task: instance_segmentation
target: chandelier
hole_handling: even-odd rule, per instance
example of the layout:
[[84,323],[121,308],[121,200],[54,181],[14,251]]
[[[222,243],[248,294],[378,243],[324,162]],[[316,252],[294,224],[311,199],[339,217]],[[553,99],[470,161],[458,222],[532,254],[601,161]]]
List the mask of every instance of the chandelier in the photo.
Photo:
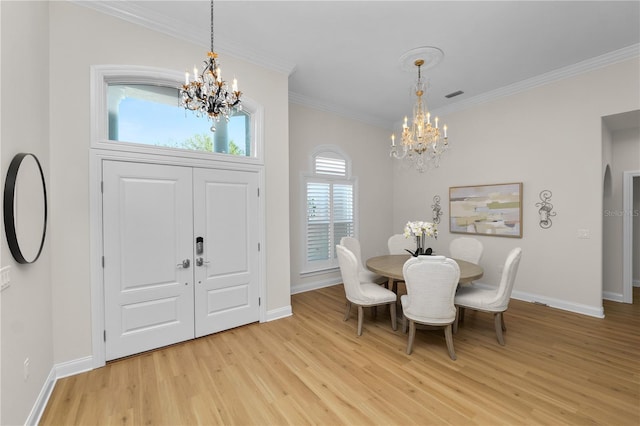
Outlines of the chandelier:
[[195,112],[198,117],[206,115],[212,122],[211,131],[216,132],[215,123],[219,122],[222,115],[228,123],[230,114],[242,109],[240,97],[242,93],[238,90],[237,79],[233,79],[231,90],[221,76],[221,70],[216,60],[218,56],[214,51],[213,8],[213,0],[210,3],[211,29],[210,50],[204,63],[202,73],[198,75],[197,68],[194,66],[194,79],[190,81],[188,72],[185,73],[185,84],[181,86],[179,101],[180,106]]
[[448,150],[447,126],[439,127],[439,118],[435,117],[432,121],[424,99],[426,84],[422,81],[421,68],[424,64],[424,59],[418,59],[413,63],[418,69],[418,78],[415,88],[417,99],[413,111],[413,117],[410,127],[406,115],[404,119],[401,137],[401,149],[396,144],[394,133],[391,137],[392,142],[390,153],[391,158],[402,159],[414,165],[419,172],[424,172],[427,168],[438,167],[442,154]]

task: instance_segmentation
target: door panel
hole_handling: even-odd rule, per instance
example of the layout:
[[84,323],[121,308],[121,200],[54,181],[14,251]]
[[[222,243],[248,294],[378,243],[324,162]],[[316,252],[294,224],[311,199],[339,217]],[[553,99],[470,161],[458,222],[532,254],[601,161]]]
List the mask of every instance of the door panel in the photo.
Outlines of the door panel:
[[123,162],[103,161],[103,221],[105,265],[104,280],[106,347],[106,360],[113,359],[185,340],[193,337],[194,324],[193,307],[193,267],[182,267],[182,261],[187,258],[191,264],[193,255],[192,168]]
[[238,326],[259,320],[258,286],[258,215],[257,174],[252,172],[203,169],[194,169],[194,222],[195,238],[200,236],[204,238],[203,265],[195,267],[195,328],[197,337]]

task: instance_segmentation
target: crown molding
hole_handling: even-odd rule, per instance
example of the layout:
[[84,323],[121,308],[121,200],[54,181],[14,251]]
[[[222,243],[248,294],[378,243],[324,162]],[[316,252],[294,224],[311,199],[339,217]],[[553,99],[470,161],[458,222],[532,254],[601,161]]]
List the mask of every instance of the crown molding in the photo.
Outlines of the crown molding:
[[441,116],[473,107],[485,103],[516,94],[538,87],[601,68],[620,62],[635,58],[640,57],[640,44],[636,44],[620,49],[558,69],[494,90],[442,107],[433,110],[432,113],[437,114]]
[[[158,14],[133,2],[122,1],[112,2],[77,0],[68,0],[74,4],[91,9],[170,36],[207,48],[210,46],[202,41],[208,41],[210,34],[195,30],[181,21],[164,15]],[[235,57],[244,61],[286,74],[290,75],[296,70],[296,64],[239,46],[231,41],[218,38],[216,44],[216,52]]]

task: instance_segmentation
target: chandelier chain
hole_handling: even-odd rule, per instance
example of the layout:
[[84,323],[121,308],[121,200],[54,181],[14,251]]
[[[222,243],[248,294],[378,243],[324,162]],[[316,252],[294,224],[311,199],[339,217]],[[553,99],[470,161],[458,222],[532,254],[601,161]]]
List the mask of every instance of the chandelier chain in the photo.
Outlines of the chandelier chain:
[[214,53],[214,2],[215,1],[211,0],[210,5],[210,38],[211,36],[210,45],[210,51]]

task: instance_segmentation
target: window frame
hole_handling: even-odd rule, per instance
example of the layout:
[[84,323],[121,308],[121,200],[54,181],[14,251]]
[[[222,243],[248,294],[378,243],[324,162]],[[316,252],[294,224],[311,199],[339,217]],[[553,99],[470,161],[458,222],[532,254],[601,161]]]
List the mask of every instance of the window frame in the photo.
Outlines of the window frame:
[[96,65],[91,67],[91,104],[93,108],[91,116],[91,147],[111,151],[123,151],[135,153],[142,153],[184,158],[205,159],[246,164],[264,165],[264,139],[263,135],[264,121],[264,108],[252,99],[243,94],[242,100],[243,110],[249,115],[251,123],[252,146],[253,156],[240,156],[211,152],[188,150],[177,148],[156,146],[131,142],[108,140],[108,116],[107,91],[109,84],[135,84],[161,86],[179,90],[184,80],[184,74],[179,72],[151,67],[122,65]]
[[[308,172],[301,174],[302,202],[302,227],[301,236],[303,252],[301,270],[300,274],[302,277],[335,271],[339,269],[337,257],[335,257],[335,249],[331,250],[333,256],[329,259],[313,261],[309,261],[307,252],[308,248],[307,233],[308,235],[307,202],[307,187],[309,183],[326,183],[332,186],[336,184],[346,184],[351,185],[352,189],[353,229],[353,236],[357,238],[359,231],[358,186],[358,179],[350,173],[352,169],[350,158],[338,146],[332,145],[322,145],[315,148],[309,157]],[[345,176],[340,176],[325,174],[319,174],[315,172],[315,158],[324,153],[329,153],[335,156],[341,157],[345,162]],[[331,234],[333,234],[333,217],[330,224]],[[339,241],[333,241],[333,245],[339,244]]]

